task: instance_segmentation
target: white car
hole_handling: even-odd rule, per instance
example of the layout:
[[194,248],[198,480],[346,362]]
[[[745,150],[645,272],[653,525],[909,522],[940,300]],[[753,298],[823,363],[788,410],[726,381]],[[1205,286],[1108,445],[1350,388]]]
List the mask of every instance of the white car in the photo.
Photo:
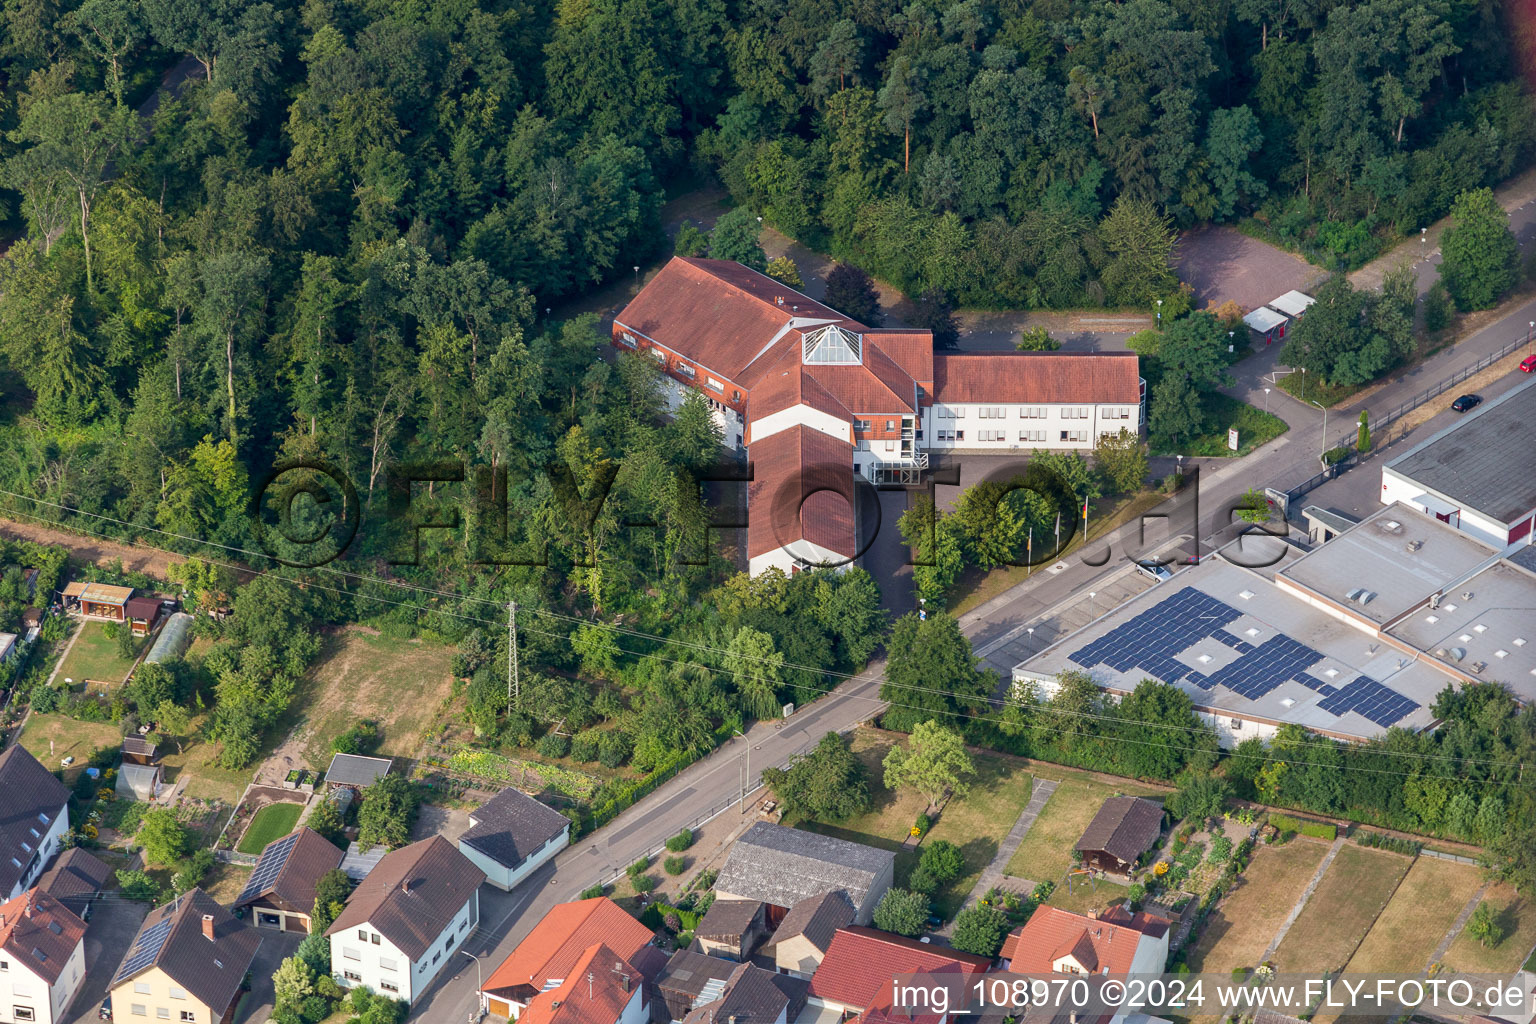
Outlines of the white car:
[[1137,561],[1136,566],[1138,571],[1159,584],[1172,578],[1173,572],[1167,565]]
[[66,768],[71,766],[75,762],[75,758],[72,756],[65,756],[61,762],[61,766]]

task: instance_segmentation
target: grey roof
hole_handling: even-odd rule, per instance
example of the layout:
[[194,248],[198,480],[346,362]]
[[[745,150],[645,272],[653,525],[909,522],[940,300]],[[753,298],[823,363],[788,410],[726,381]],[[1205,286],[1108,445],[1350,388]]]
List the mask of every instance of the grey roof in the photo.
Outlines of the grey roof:
[[440,834],[386,854],[361,883],[325,934],[335,935],[367,923],[414,961],[420,959],[487,876]]
[[853,922],[854,909],[845,895],[837,892],[829,892],[802,901],[791,907],[780,923],[771,940],[774,944],[792,937],[802,935],[816,948],[825,953],[837,929]]
[[[233,916],[198,887],[151,912],[144,921],[110,985],[114,988],[157,965],[170,979],[220,1015],[239,992],[240,986],[262,940],[256,930]],[[204,933],[204,916],[212,916],[213,940]]]
[[893,870],[895,853],[819,834],[759,821],[738,839],[716,881],[716,891],[741,898],[759,900],[776,906],[791,907],[804,900],[830,891],[843,891],[856,906],[880,878]]
[[724,1021],[739,1024],[772,1024],[786,1010],[788,1019],[793,1019],[804,1004],[809,981],[781,975],[749,964],[739,964],[726,981],[723,993],[719,998],[698,1004],[683,1018],[684,1024],[719,1024]]
[[1449,670],[1469,673],[1472,678],[1501,681],[1524,703],[1536,702],[1536,558],[1529,567],[1514,559],[1500,559],[1449,589],[1434,609],[1424,605],[1394,622],[1387,633],[1444,665]]
[[7,896],[21,881],[28,867],[38,855],[41,840],[58,816],[65,813],[69,790],[18,742],[0,754],[0,792],[5,795],[0,805],[0,898]]
[[389,772],[393,761],[386,757],[372,757],[339,753],[334,755],[324,778],[327,783],[365,788],[372,785]]
[[1536,572],[1536,545],[1527,544],[1518,548],[1508,556],[1508,560],[1532,572]]
[[1357,524],[1359,520],[1354,517],[1336,510],[1308,504],[1303,510],[1303,517],[1321,523],[1337,533],[1341,533]]
[[178,612],[171,615],[161,629],[145,660],[149,664],[161,663],[181,657],[191,643],[194,617],[186,612]]
[[82,847],[73,847],[62,854],[38,880],[38,887],[77,912],[96,895],[104,890],[113,870]]
[[1392,471],[1459,505],[1475,510],[1509,525],[1536,507],[1536,380],[1529,381],[1488,402],[1452,426],[1437,433],[1386,464],[1383,471]]
[[136,795],[144,794],[146,799],[152,799],[157,795],[156,791],[160,783],[161,767],[157,765],[142,765],[126,762],[120,765],[118,771],[118,782]]
[[748,933],[763,916],[763,903],[753,900],[716,899],[696,927],[694,933],[697,938],[714,939],[739,939]]
[[1083,852],[1106,851],[1121,862],[1133,862],[1156,842],[1161,830],[1162,807],[1142,797],[1110,797],[1102,805],[1074,848]]
[[459,837],[460,846],[467,846],[509,868],[514,868],[570,827],[570,821],[566,816],[518,790],[508,787],[470,814],[471,827]]
[[153,758],[157,751],[157,745],[139,736],[128,736],[123,739],[121,746],[121,753]]
[[741,965],[733,962],[692,950],[680,950],[673,955],[655,978],[654,984],[657,990],[669,995],[685,997],[686,1003],[676,1008],[685,1010],[691,1007],[695,999],[701,995],[711,982],[722,983]]

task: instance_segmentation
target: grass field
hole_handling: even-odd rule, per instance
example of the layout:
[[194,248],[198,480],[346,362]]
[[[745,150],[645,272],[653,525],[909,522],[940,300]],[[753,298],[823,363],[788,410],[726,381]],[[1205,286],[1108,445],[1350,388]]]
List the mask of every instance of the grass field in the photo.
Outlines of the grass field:
[[[949,801],[924,842],[945,839],[961,847],[966,865],[961,876],[935,894],[935,911],[948,919],[958,912],[983,869],[997,853],[998,846],[1030,799],[1032,777],[1010,759],[978,752],[973,755],[978,774],[965,797]],[[895,737],[874,730],[862,729],[854,735],[853,748],[867,769],[874,807],[867,815],[835,825],[811,821],[795,822],[798,827],[898,852],[895,883],[901,887],[917,862],[919,852],[902,850],[902,842],[927,801],[911,791],[890,791],[883,787],[881,762]]]
[[1490,885],[1484,899],[1492,905],[1505,932],[1505,937],[1498,945],[1486,948],[1464,932],[1457,937],[1444,956],[1445,965],[1459,972],[1507,975],[1520,966],[1536,942],[1536,903],[1519,896],[1511,886],[1505,883]]
[[303,805],[296,803],[273,803],[258,810],[238,845],[237,850],[242,853],[259,854],[268,844],[292,831],[303,810]]
[[[1035,882],[1054,881],[1064,904],[1068,900],[1064,879],[1072,863],[1072,849],[1105,800],[1117,794],[1162,797],[1166,793],[1128,783],[1114,786],[1100,782],[1087,775],[1067,774],[1062,779],[1006,868],[1006,874]],[[1111,897],[1124,896],[1118,886],[1111,886]],[[1058,903],[1054,894],[1050,902]]]
[[215,864],[203,881],[201,887],[220,904],[228,906],[237,899],[253,869],[247,866],[220,862]]
[[1315,973],[1341,970],[1385,907],[1412,863],[1409,857],[1352,845],[1343,846],[1275,954],[1276,970]]
[[170,739],[163,742],[160,749],[164,778],[168,784],[177,784],[185,773],[187,780],[185,795],[193,798],[218,799],[231,806],[239,799],[251,777],[251,768],[236,770],[222,768],[213,762],[220,749],[217,745],[196,738],[196,734],[206,723],[208,716],[203,714],[193,720],[191,731],[194,735],[189,739]]
[[[1289,430],[1286,422],[1273,414],[1218,392],[1206,392],[1201,395],[1201,403],[1211,428],[1208,433],[1184,440],[1167,451],[1154,450],[1151,454],[1181,454],[1204,457],[1240,457]],[[1228,448],[1228,429],[1234,427],[1239,431],[1239,447],[1236,452]]]
[[122,736],[118,727],[110,723],[82,722],[57,714],[32,714],[28,719],[20,739],[21,744],[49,770],[58,769],[63,758],[73,755],[76,764],[65,770],[65,781],[71,784],[84,768],[90,755],[98,748],[105,747],[115,749],[121,744]]
[[1421,856],[1416,860],[1384,911],[1380,915],[1346,968],[1347,973],[1378,973],[1409,974],[1421,971],[1465,904],[1477,890],[1480,883],[1480,873],[1477,867]]
[[135,637],[133,648],[135,657],[124,659],[118,654],[117,641],[106,637],[105,622],[90,621],[82,624],[82,631],[59,670],[58,680],[72,679],[76,686],[87,680],[117,684],[126,677],[145,641]]
[[451,649],[440,644],[388,638],[355,629],[326,637],[318,660],[299,684],[292,708],[307,721],[304,760],[312,769],[323,770],[329,765],[332,741],[363,718],[378,722],[381,739],[379,754],[390,756],[415,756],[438,708],[451,689]]
[[1238,967],[1254,967],[1327,853],[1328,844],[1297,838],[1281,846],[1258,846],[1240,884],[1208,919],[1188,960],[1192,971],[1226,972]]

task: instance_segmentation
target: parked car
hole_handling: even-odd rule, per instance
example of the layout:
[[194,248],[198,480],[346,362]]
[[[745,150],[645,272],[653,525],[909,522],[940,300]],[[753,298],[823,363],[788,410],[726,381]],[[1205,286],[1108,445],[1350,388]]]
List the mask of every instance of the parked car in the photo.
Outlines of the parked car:
[[1474,408],[1482,402],[1481,396],[1474,394],[1464,394],[1455,399],[1451,405],[1451,410],[1458,412],[1465,412]]
[[1138,571],[1155,582],[1160,583],[1172,578],[1173,573],[1166,565],[1138,561],[1135,563]]
[[1531,373],[1536,372],[1536,355],[1532,355],[1523,360],[1518,367],[1522,372]]
[[98,1012],[98,1020],[111,1021],[112,1019],[111,996],[109,994],[103,1001]]

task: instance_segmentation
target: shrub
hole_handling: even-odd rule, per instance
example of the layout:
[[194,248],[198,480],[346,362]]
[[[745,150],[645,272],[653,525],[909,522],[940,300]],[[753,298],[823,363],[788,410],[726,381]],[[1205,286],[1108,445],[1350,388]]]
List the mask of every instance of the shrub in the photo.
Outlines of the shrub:
[[654,877],[649,875],[642,874],[631,878],[631,883],[635,892],[643,894],[648,893],[655,889],[658,883]]
[[1217,834],[1212,838],[1210,851],[1207,860],[1213,864],[1223,864],[1231,857],[1233,846],[1232,842],[1225,834]]
[[665,872],[671,876],[676,876],[681,874],[686,870],[687,862],[685,858],[679,855],[676,855],[665,858],[663,865]]
[[380,739],[377,724],[370,720],[363,720],[339,735],[332,742],[332,753],[363,755],[369,755],[376,749]]
[[648,857],[643,857],[638,860],[627,867],[626,872],[629,877],[633,879],[641,875],[649,866],[650,861]]
[[553,759],[563,758],[570,752],[571,742],[569,738],[560,734],[549,732],[539,739],[535,749],[541,756]]
[[692,845],[694,837],[691,829],[684,829],[683,831],[667,839],[665,845],[666,849],[675,853],[681,852],[687,849]]
[[682,931],[682,923],[679,914],[675,911],[668,911],[663,918],[663,922],[666,928],[673,933],[676,934]]
[[571,750],[571,756],[577,760],[585,762],[594,762],[599,759],[601,731],[596,729],[588,729],[576,735],[572,741]]
[[1336,826],[1292,817],[1287,815],[1272,813],[1269,817],[1269,822],[1282,832],[1289,832],[1332,841],[1338,836]]
[[1355,839],[1358,844],[1370,848],[1383,849],[1392,852],[1414,856],[1418,854],[1422,848],[1422,844],[1408,839],[1389,836],[1381,833],[1365,830],[1360,830],[1355,835]]
[[599,897],[604,895],[606,890],[604,885],[600,884],[596,884],[582,891],[579,898],[583,900]]
[[925,812],[919,814],[916,819],[914,826],[918,835],[924,835],[931,829],[932,825],[931,818]]

